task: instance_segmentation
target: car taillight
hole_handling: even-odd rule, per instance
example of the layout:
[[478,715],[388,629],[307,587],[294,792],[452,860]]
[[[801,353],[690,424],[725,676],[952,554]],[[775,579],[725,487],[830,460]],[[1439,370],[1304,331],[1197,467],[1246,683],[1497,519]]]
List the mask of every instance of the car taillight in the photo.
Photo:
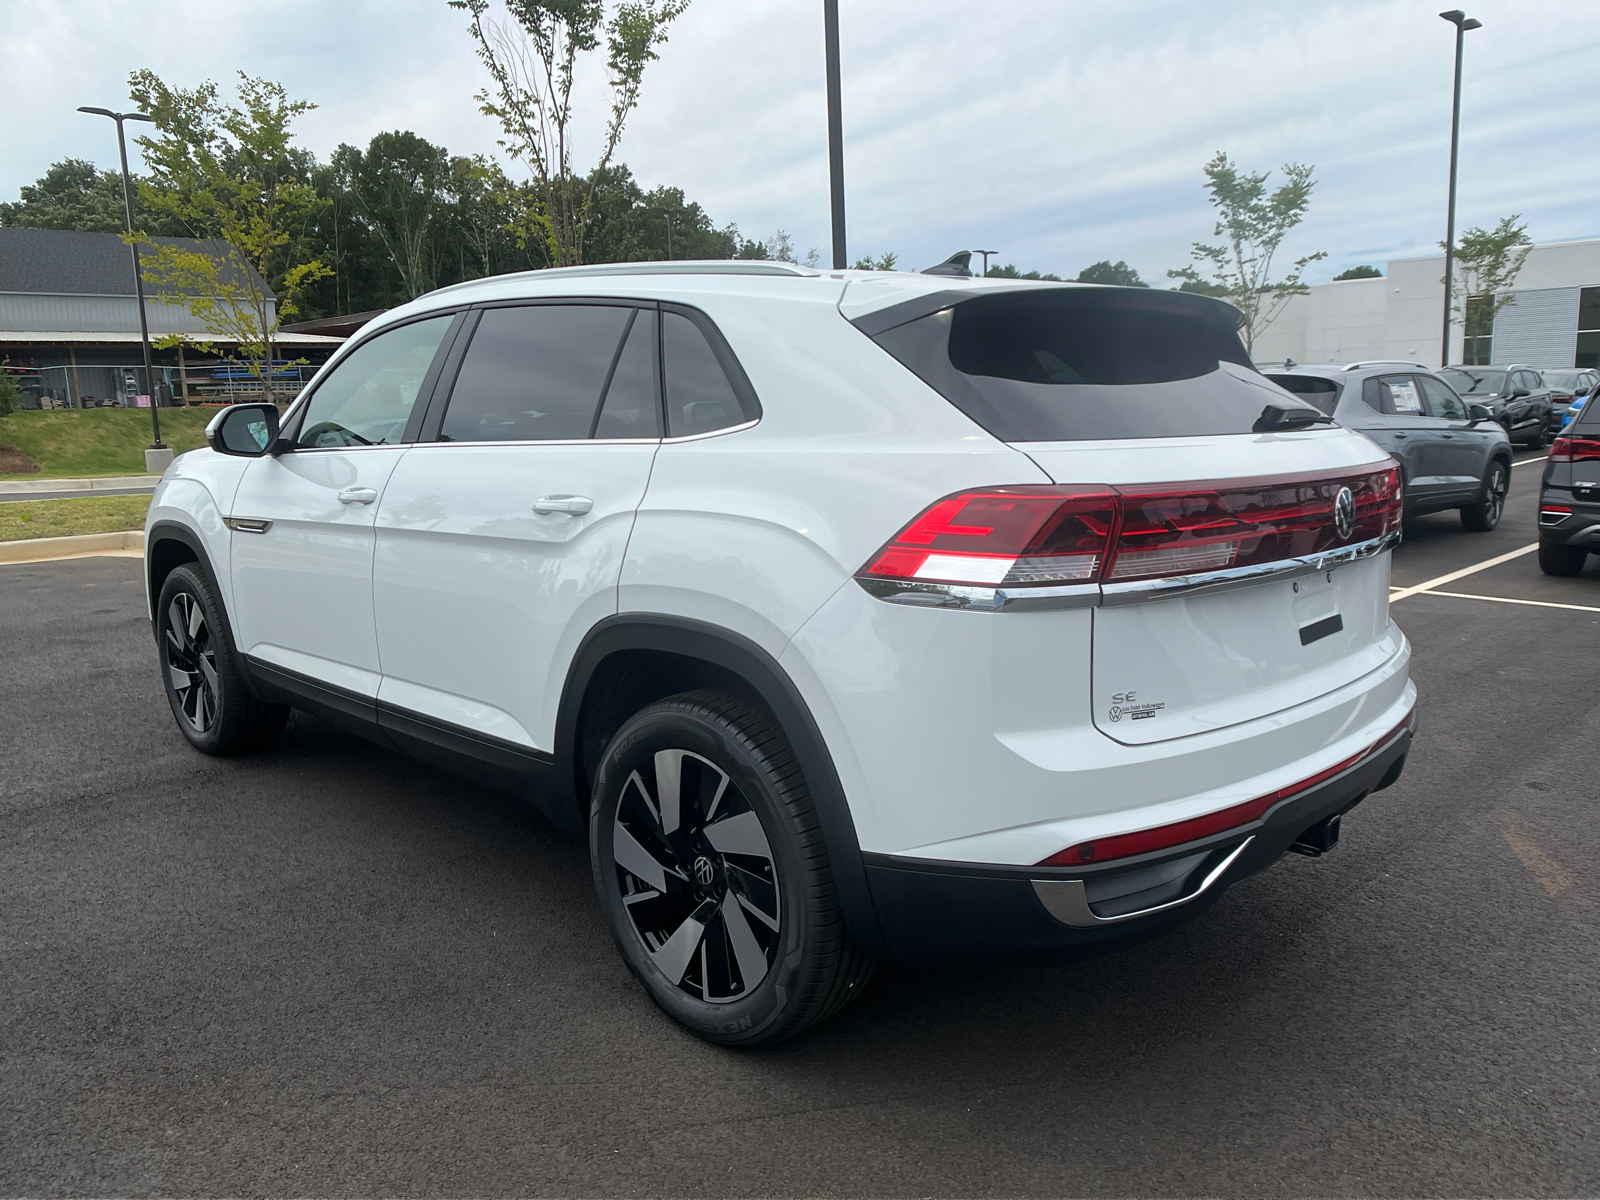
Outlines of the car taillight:
[[1586,436],[1560,436],[1553,443],[1548,456],[1550,462],[1574,462],[1600,459],[1600,437]]
[[1414,708],[1398,725],[1361,751],[1318,773],[1250,801],[1192,819],[1146,830],[1075,844],[1041,861],[1039,866],[1074,866],[1099,863],[1139,855],[1180,845],[1251,824],[1265,816],[1278,803],[1310,790],[1345,772],[1391,744],[1397,736],[1413,728],[1416,713]]
[[1093,582],[1097,577],[1116,513],[1113,493],[1106,487],[1087,488],[1026,485],[985,489],[956,494],[935,503],[904,528],[858,574],[865,577],[977,586],[1038,586]]
[[[1307,476],[1132,488],[1095,485],[998,487],[959,493],[934,503],[885,545],[859,573],[859,577],[957,585],[1012,588],[1098,582],[1117,583],[1195,574],[1310,555],[1379,537],[1400,525],[1401,503],[1398,469],[1393,467],[1346,477]],[[1337,502],[1344,488],[1350,488],[1349,530],[1341,529]]]

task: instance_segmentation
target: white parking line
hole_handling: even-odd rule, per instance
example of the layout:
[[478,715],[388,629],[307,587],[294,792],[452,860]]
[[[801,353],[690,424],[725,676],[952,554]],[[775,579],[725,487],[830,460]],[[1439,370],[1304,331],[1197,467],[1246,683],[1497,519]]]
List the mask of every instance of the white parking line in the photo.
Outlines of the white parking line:
[[1505,603],[1600,613],[1600,607],[1495,596],[1447,592],[1431,592],[1430,595]]
[[1410,587],[1405,587],[1391,593],[1390,602],[1394,603],[1416,594],[1421,593],[1512,560],[1532,552],[1539,548],[1536,541],[1521,548],[1457,571],[1449,573]]
[[1540,457],[1517,461],[1514,461],[1513,466],[1518,466],[1529,465],[1547,460],[1548,455]]

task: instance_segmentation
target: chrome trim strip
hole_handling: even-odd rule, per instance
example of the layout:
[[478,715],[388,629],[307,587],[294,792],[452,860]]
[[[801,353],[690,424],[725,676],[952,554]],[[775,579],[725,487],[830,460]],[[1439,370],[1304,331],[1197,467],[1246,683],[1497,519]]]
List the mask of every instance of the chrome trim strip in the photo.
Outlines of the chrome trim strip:
[[921,607],[946,608],[973,611],[1029,611],[1092,607],[1101,603],[1101,587],[1093,583],[1066,585],[1056,587],[992,588],[856,577],[863,589],[876,598],[891,603]]
[[224,519],[224,524],[231,530],[256,534],[264,534],[271,528],[272,522],[268,520],[229,517]]
[[1108,606],[1142,602],[1174,595],[1185,595],[1251,586],[1274,579],[1287,579],[1323,571],[1351,562],[1371,558],[1390,549],[1400,541],[1401,531],[1396,529],[1376,538],[1316,554],[1265,563],[1187,575],[1103,584],[1104,604]]
[[1041,903],[1053,918],[1066,925],[1078,928],[1094,928],[1148,916],[1189,903],[1207,892],[1255,839],[1252,835],[1239,845],[1207,874],[1198,889],[1186,896],[1145,909],[1112,917],[1100,917],[1093,913],[1086,896],[1085,880],[1030,880],[1032,887]]

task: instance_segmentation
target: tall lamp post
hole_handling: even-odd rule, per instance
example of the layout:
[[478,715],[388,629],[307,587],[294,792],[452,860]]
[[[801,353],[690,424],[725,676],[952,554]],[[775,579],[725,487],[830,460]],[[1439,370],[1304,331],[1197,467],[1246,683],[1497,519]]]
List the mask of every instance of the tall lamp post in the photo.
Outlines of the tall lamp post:
[[1454,82],[1447,210],[1447,233],[1445,251],[1445,281],[1441,366],[1447,366],[1450,362],[1451,317],[1453,296],[1454,232],[1456,197],[1464,32],[1483,27],[1480,21],[1467,17],[1463,11],[1456,9],[1439,13],[1440,17],[1456,25]]
[[998,254],[998,250],[976,250],[972,252],[982,256],[983,260],[982,277],[987,277],[988,271],[989,258]]
[[668,260],[673,260],[674,256],[673,246],[672,219],[673,215],[684,210],[662,207],[660,210],[665,217],[667,238]]
[[832,231],[832,253],[834,269],[841,270],[847,268],[845,222],[839,41],[838,0],[824,0],[825,45]]
[[[153,359],[143,292],[138,242],[131,242],[131,248],[136,297],[138,306],[145,373],[145,383],[148,390],[152,421],[153,441],[150,450],[165,451],[159,428],[159,394],[154,381]],[[79,106],[78,111],[110,118],[116,123],[125,205],[126,230],[131,238],[134,231],[131,197],[131,183],[125,145],[124,122],[129,120],[151,122],[154,118],[142,113],[117,113],[104,108]],[[147,454],[147,470],[151,464]]]

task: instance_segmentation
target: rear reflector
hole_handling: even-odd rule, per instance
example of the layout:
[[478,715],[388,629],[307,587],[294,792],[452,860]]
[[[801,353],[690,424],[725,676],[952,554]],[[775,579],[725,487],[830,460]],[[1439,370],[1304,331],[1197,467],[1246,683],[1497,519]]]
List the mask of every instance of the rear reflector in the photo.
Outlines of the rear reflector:
[[1600,459],[1600,437],[1586,436],[1560,436],[1553,443],[1548,456],[1551,463],[1564,462],[1568,463]]
[[[1329,551],[1346,544],[1371,540],[1399,527],[1402,501],[1397,467],[1348,475],[1314,475],[1141,487],[1019,485],[962,492],[936,502],[903,529],[860,570],[859,577],[985,587],[1025,587],[1157,579],[1262,564]],[[1340,495],[1348,487],[1353,504],[1342,514],[1336,511]]]
[[1075,844],[1041,861],[1039,866],[1071,866],[1101,863],[1169,848],[1245,826],[1259,820],[1278,803],[1310,790],[1347,771],[1392,743],[1397,736],[1413,727],[1415,716],[1414,707],[1404,720],[1365,749],[1316,774],[1256,799],[1202,816],[1152,829]]

